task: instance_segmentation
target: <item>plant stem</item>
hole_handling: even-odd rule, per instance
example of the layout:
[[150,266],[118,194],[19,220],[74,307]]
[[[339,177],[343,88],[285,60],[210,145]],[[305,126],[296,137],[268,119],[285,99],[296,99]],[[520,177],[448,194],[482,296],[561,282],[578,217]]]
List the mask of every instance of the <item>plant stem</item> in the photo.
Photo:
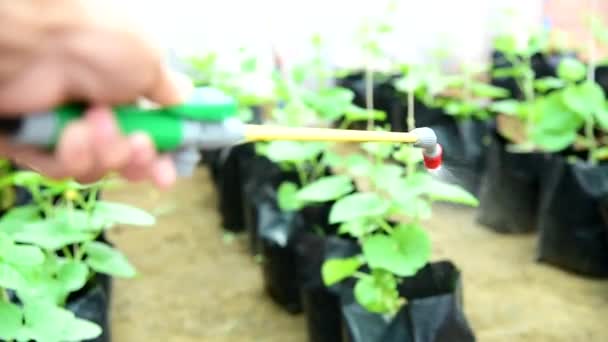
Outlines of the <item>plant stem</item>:
[[383,219],[381,218],[380,217],[377,221],[378,224],[386,233],[391,234],[393,233],[393,227],[389,226],[391,225]]
[[415,127],[415,109],[414,92],[415,91],[412,90],[408,91],[407,98],[408,102],[407,109],[408,113],[407,114],[407,123],[408,131],[412,131]]
[[301,164],[297,163],[296,165],[297,175],[298,173],[298,178],[300,182],[300,185],[303,186],[307,184],[307,176],[305,171]]
[[598,147],[597,141],[596,141],[594,133],[594,121],[592,117],[586,121],[585,126],[585,135],[589,145],[589,150],[587,160],[590,164],[595,165],[597,164],[597,160],[595,159],[596,151]]
[[350,125],[351,124],[350,120],[346,119],[344,119],[341,124],[340,123],[339,129],[347,129]]
[[369,118],[368,116],[367,129],[370,130],[374,127],[374,119],[373,112],[374,105],[373,101],[374,95],[373,82],[374,82],[373,78],[373,74],[371,68],[370,56],[368,55],[367,57],[365,73],[365,78],[366,100],[366,108],[368,112]]
[[91,211],[93,208],[97,199],[97,196],[100,189],[103,185],[97,185],[92,188],[88,198],[87,204],[86,211]]
[[63,252],[67,258],[72,259],[73,259],[73,257],[72,253],[67,246],[64,246],[62,249]]

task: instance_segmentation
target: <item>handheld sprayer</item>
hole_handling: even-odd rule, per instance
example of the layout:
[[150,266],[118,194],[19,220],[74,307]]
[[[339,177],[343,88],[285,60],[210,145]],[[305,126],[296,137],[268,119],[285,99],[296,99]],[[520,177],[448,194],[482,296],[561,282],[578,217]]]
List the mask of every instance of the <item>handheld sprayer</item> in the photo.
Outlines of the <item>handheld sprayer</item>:
[[[303,128],[245,124],[236,118],[237,104],[233,98],[214,88],[202,87],[195,90],[192,97],[183,104],[160,108],[146,109],[133,105],[118,106],[114,108],[115,118],[122,132],[128,134],[139,131],[146,132],[151,138],[159,152],[168,152],[172,154],[179,176],[190,176],[200,159],[200,150],[210,150],[239,144],[245,142],[281,140],[300,141],[378,142],[394,142],[411,144],[422,149],[426,169],[435,170],[441,166],[443,150],[433,130],[424,126],[405,133],[321,128]],[[72,121],[79,118],[86,108],[81,105],[66,105],[49,112],[35,113],[16,119],[0,119],[0,130],[11,135],[15,143],[51,148],[56,145],[64,128]]]

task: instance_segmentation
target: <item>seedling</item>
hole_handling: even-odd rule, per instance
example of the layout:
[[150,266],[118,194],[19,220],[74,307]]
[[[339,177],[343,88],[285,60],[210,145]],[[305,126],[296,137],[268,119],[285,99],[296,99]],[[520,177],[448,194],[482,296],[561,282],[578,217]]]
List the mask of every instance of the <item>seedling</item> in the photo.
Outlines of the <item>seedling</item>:
[[[139,209],[122,204],[97,200],[97,194],[103,186],[103,182],[85,186],[69,181],[51,181],[34,172],[22,171],[3,178],[2,185],[7,186],[15,185],[27,188],[33,196],[33,204],[11,209],[0,220],[0,292],[2,296],[0,303],[0,338],[6,341],[28,341],[32,340],[49,342],[76,341],[91,339],[101,335],[101,327],[94,323],[77,317],[64,308],[69,295],[79,290],[92,281],[98,272],[116,277],[129,278],[136,276],[136,271],[123,254],[99,239],[103,233],[119,224],[150,226],[155,223],[154,217]],[[9,292],[15,294],[17,301],[11,300]]]
[[[356,300],[368,311],[393,316],[407,300],[399,296],[398,285],[404,278],[412,276],[429,261],[431,248],[430,240],[421,222],[431,216],[431,204],[436,200],[475,206],[479,203],[473,196],[458,186],[441,182],[432,177],[422,166],[423,157],[419,149],[409,145],[366,143],[361,146],[373,157],[371,160],[360,155],[351,156],[347,162],[348,170],[358,176],[368,175],[375,189],[368,192],[357,192],[338,199],[331,209],[329,224],[340,224],[339,233],[349,235],[357,240],[362,248],[362,254],[349,258],[327,260],[323,265],[322,272],[324,283],[330,286],[351,277],[357,278],[354,292]],[[402,164],[390,163],[390,157]],[[401,219],[399,223],[394,223],[396,218]],[[362,268],[369,270],[364,272]]]

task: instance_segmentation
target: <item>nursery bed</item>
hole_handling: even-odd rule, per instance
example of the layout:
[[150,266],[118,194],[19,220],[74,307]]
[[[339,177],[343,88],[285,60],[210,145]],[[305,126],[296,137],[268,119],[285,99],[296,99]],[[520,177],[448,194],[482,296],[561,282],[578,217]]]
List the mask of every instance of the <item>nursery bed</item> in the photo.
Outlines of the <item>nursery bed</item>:
[[[306,341],[305,324],[302,316],[291,316],[275,306],[265,295],[260,270],[248,253],[247,240],[243,237],[229,242],[217,227],[219,222],[215,195],[206,171],[200,169],[192,180],[183,180],[174,190],[163,194],[141,184],[107,192],[106,197],[137,205],[160,215],[158,226],[149,230],[116,230],[109,236],[131,259],[142,275],[133,281],[116,281],[112,310],[113,337],[116,342],[139,341],[197,342],[208,341]],[[428,224],[434,244],[434,259],[450,258],[462,269],[464,277],[465,310],[480,342],[524,341],[606,341],[608,330],[604,317],[608,316],[608,282],[586,280],[534,262],[535,236],[510,236],[497,234],[475,225],[474,210],[437,205],[434,218]]]

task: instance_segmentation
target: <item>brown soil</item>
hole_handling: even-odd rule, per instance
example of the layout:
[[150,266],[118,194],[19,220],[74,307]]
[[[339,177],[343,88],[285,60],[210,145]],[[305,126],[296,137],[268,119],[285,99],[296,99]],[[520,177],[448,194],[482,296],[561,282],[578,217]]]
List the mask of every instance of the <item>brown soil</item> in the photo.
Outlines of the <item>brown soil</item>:
[[[259,267],[247,251],[246,242],[243,238],[224,234],[220,229],[215,196],[206,172],[201,169],[192,180],[182,180],[175,189],[163,194],[145,185],[131,185],[107,192],[106,198],[137,205],[158,215],[158,225],[152,229],[129,228],[117,229],[111,233],[111,238],[132,261],[141,274],[137,279],[116,281],[112,309],[112,334],[115,342],[165,341],[173,342],[227,341],[306,341],[305,327],[302,316],[291,316],[278,308],[265,296]],[[442,206],[435,209],[435,218],[426,225],[432,234],[435,259],[452,259],[464,273],[465,309],[480,342],[523,341],[608,341],[608,326],[604,320],[608,315],[608,281],[587,280],[534,262],[535,236],[507,236],[495,234],[475,224],[474,210]]]

